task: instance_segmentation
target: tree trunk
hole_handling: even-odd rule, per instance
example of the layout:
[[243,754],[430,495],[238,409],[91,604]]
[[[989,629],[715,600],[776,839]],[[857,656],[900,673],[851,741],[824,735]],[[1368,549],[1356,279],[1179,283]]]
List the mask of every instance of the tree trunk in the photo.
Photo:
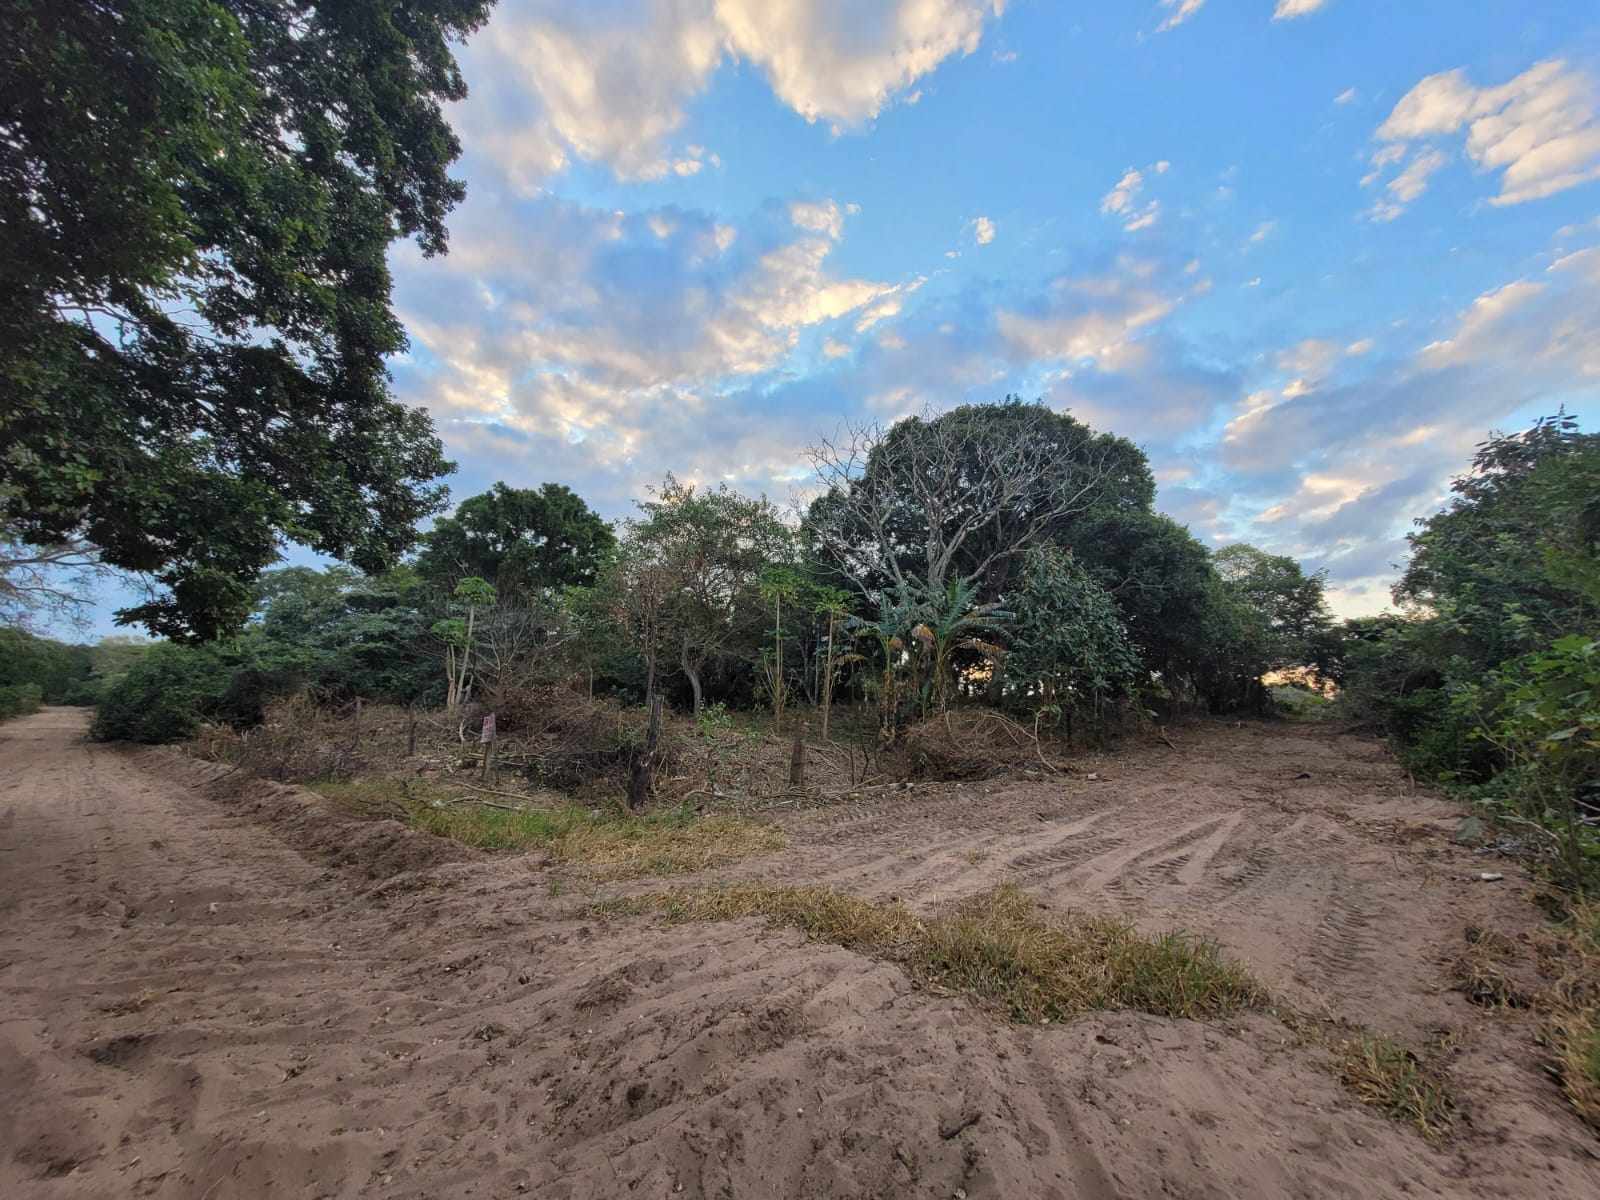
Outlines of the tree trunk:
[[834,615],[831,611],[828,615],[828,627],[825,670],[821,690],[823,711],[822,716],[821,737],[824,742],[828,742],[828,736],[831,701],[834,622]]
[[636,812],[643,809],[653,790],[653,775],[657,750],[660,738],[662,717],[662,706],[660,698],[655,698],[650,705],[649,717],[644,745],[634,758],[632,765],[628,793],[629,808]]
[[703,706],[702,686],[698,668],[687,661],[683,661],[682,668],[690,684],[693,698],[693,715],[697,718],[701,715]]

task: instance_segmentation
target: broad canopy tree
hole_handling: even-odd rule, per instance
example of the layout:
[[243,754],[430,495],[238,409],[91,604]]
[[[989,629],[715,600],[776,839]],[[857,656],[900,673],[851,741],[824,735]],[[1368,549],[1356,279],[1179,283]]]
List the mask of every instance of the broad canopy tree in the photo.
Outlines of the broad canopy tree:
[[0,403],[0,521],[30,545],[92,544],[106,565],[147,574],[165,593],[118,616],[173,638],[208,639],[235,630],[249,614],[253,581],[289,540],[378,572],[413,544],[415,522],[440,508],[447,465],[427,415],[393,399],[384,360],[407,343],[390,303],[389,242],[411,236],[428,256],[446,249],[445,217],[465,191],[447,172],[460,150],[441,108],[466,94],[451,45],[483,24],[492,0],[12,0],[0,15]]
[[537,489],[516,488],[497,482],[490,491],[463,501],[452,516],[439,518],[423,539],[416,566],[422,577],[448,591],[463,579],[475,576],[491,581],[502,598],[532,599],[547,591],[593,584],[600,567],[616,544],[612,530],[573,490],[550,482]]

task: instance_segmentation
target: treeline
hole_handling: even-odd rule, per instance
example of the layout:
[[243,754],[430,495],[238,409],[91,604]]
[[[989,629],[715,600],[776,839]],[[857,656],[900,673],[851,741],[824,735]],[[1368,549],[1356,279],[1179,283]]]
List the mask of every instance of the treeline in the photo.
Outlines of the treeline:
[[45,704],[93,706],[149,645],[140,639],[120,637],[106,638],[97,645],[71,644],[39,636],[18,627],[0,627],[0,719],[26,714]]
[[1549,851],[1569,882],[1593,881],[1600,870],[1600,436],[1580,433],[1572,417],[1558,414],[1517,435],[1495,436],[1480,446],[1469,471],[1455,481],[1447,509],[1419,523],[1395,597],[1405,613],[1348,622],[1329,670],[1343,685],[1346,711],[1390,734],[1415,775],[1452,786],[1487,807],[1520,836]]
[[202,719],[250,725],[273,697],[306,688],[330,702],[357,697],[426,706],[496,705],[513,692],[558,680],[641,704],[664,703],[698,713],[708,706],[818,709],[822,723],[841,700],[868,706],[885,741],[908,723],[967,699],[1020,709],[1082,737],[1155,708],[1226,710],[1264,706],[1263,672],[1315,660],[1331,639],[1320,576],[1306,576],[1295,562],[1237,545],[1214,555],[1177,523],[1153,511],[1154,480],[1139,448],[1039,405],[1010,400],[859,430],[810,452],[822,490],[797,525],[766,500],[667,479],[614,529],[560,484],[525,490],[500,484],[438,521],[411,562],[381,575],[290,567],[265,574],[245,632],[207,645],[160,644],[107,694],[95,726],[99,737],[157,741],[186,737]]

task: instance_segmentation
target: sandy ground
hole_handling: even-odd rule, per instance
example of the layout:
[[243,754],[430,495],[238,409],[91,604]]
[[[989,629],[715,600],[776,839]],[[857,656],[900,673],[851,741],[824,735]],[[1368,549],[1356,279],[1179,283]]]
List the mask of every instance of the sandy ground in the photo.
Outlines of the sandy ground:
[[[1266,1015],[1206,1024],[1113,1013],[1057,1027],[1011,1027],[963,1000],[920,993],[896,967],[752,922],[676,928],[583,916],[590,888],[533,856],[468,858],[398,828],[337,825],[303,795],[158,752],[88,745],[79,712],[58,709],[0,726],[0,1196],[7,1197],[988,1197],[992,1198],[1600,1196],[1600,1144],[1571,1116],[1540,1063],[1527,1016],[1480,1011],[1450,989],[1449,968],[1471,923],[1523,929],[1538,921],[1515,866],[1481,860],[1448,843],[1456,812],[1410,786],[1376,743],[1300,726],[1197,724],[1178,733],[1176,749],[1143,746],[1087,764],[1072,778],[922,787],[855,805],[781,815],[792,847],[719,876],[822,883],[928,908],[1013,878],[1052,907],[1119,911],[1153,930],[1177,925],[1216,936],[1280,995],[1421,1043],[1446,1030],[1457,1037],[1450,1073],[1465,1109],[1457,1135],[1438,1149],[1352,1100],[1318,1056]],[[1502,884],[1471,881],[1487,865],[1507,873]]]

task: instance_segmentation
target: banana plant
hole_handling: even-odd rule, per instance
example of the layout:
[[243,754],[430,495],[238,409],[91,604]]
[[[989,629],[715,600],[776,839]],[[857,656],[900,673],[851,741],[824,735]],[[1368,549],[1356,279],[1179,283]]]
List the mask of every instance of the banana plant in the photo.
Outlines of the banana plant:
[[875,643],[882,661],[882,671],[878,692],[880,740],[885,743],[892,742],[896,732],[898,700],[897,685],[899,674],[906,660],[906,637],[915,619],[915,607],[902,592],[886,590],[880,597],[878,614],[872,619],[851,615],[846,619],[845,628],[854,637]]
[[928,715],[930,703],[934,712],[941,713],[948,708],[953,656],[956,650],[970,650],[981,654],[997,665],[1004,652],[994,639],[1002,633],[1005,623],[1016,616],[997,602],[978,604],[976,584],[953,579],[943,589],[933,590],[921,585],[913,585],[911,610],[917,619],[910,633],[923,650],[931,672],[922,689],[923,715]]

